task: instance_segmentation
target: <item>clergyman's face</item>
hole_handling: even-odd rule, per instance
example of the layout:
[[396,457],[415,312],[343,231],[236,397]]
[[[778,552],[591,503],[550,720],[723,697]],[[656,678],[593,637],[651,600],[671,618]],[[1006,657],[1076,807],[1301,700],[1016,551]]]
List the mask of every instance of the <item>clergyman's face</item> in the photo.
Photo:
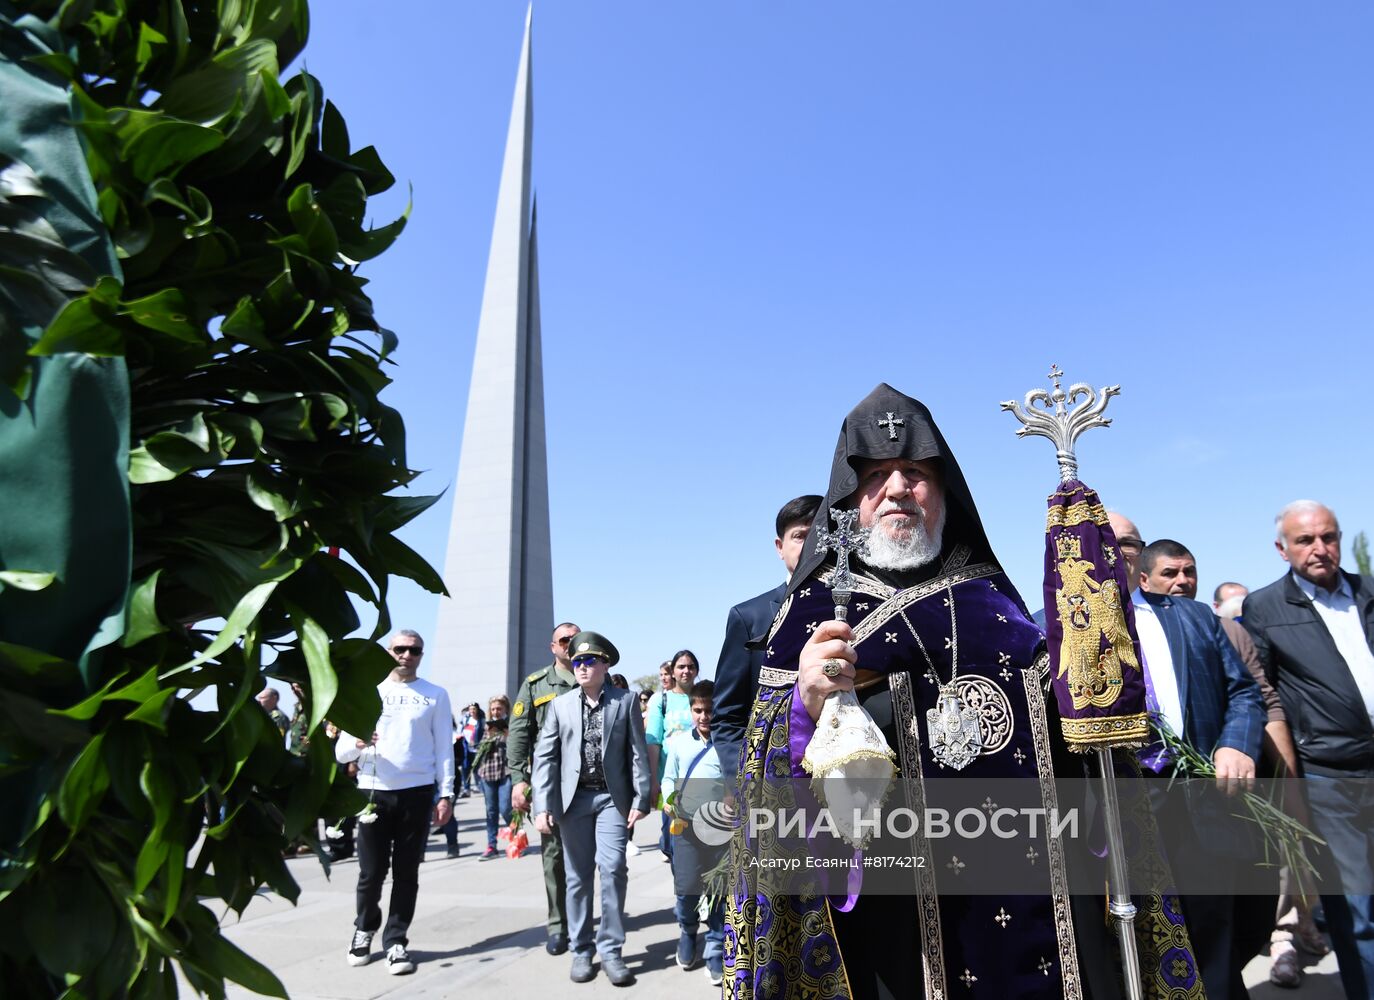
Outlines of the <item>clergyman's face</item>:
[[785,527],[783,537],[775,539],[775,546],[779,555],[785,566],[789,575],[796,569],[806,539],[809,533],[811,525],[809,521],[797,521]]
[[1294,511],[1285,516],[1280,526],[1284,542],[1278,544],[1280,554],[1299,576],[1327,590],[1334,590],[1339,578],[1341,532],[1332,511],[1324,508]]
[[558,665],[566,669],[570,669],[570,661],[569,648],[571,640],[580,630],[576,625],[569,624],[556,629],[553,634],[550,647]]
[[907,541],[923,520],[930,524],[939,523],[943,510],[943,494],[934,462],[903,459],[865,460],[857,468],[859,486],[851,500],[856,502],[862,527],[871,528],[875,526],[895,541]]
[[1197,571],[1195,561],[1192,556],[1171,557],[1161,556],[1155,560],[1149,573],[1141,573],[1140,588],[1145,592],[1195,599],[1197,591]]

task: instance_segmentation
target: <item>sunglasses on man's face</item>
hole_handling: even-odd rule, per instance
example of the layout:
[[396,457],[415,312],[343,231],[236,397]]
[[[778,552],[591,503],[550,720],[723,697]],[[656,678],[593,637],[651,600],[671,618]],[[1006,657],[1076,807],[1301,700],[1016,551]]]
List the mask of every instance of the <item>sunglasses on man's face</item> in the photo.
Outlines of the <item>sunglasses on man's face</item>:
[[572,636],[567,636],[554,640],[556,644],[563,647],[567,647],[571,643]]
[[392,648],[392,652],[399,655],[408,653],[415,656],[422,656],[424,652],[423,648],[419,646],[409,645],[399,645]]
[[610,662],[605,657],[593,655],[582,655],[577,657],[573,658],[572,663],[574,667],[584,666],[589,667]]

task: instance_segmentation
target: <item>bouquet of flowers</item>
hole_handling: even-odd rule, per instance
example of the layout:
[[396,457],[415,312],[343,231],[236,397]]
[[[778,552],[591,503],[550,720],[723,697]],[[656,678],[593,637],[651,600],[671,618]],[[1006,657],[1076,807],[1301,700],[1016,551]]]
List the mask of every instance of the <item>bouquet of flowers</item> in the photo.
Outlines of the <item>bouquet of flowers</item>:
[[529,846],[528,835],[523,829],[523,814],[517,811],[513,811],[509,825],[502,828],[498,834],[498,840],[505,843],[507,857],[512,859],[519,858]]

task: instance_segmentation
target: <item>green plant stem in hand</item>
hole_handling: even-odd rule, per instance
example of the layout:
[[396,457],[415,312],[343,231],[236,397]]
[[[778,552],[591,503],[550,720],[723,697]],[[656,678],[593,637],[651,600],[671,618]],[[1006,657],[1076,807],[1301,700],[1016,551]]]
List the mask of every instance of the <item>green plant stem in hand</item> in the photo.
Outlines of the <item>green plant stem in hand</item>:
[[[1306,843],[1325,846],[1325,841],[1283,809],[1282,794],[1283,782],[1274,782],[1269,797],[1244,788],[1235,796],[1243,812],[1232,813],[1237,817],[1253,823],[1262,836],[1265,854],[1263,864],[1267,866],[1280,865],[1288,867],[1301,882],[1321,879],[1306,853]],[[1171,763],[1170,788],[1178,778],[1195,778],[1215,782],[1217,774],[1215,764],[1151,713],[1151,728],[1166,748]]]

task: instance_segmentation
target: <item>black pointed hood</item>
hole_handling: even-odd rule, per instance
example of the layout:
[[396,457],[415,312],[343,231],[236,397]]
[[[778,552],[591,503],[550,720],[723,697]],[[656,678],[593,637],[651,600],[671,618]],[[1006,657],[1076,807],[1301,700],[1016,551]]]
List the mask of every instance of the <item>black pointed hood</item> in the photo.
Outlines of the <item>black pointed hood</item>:
[[841,428],[825,498],[817,512],[799,562],[789,585],[789,593],[823,564],[827,555],[816,552],[819,526],[833,527],[829,514],[831,507],[841,507],[858,487],[857,464],[862,461],[900,458],[935,461],[939,464],[946,508],[944,549],[947,554],[954,544],[969,545],[973,561],[995,561],[964,476],[948,445],[925,405],[883,382],[848,413]]

